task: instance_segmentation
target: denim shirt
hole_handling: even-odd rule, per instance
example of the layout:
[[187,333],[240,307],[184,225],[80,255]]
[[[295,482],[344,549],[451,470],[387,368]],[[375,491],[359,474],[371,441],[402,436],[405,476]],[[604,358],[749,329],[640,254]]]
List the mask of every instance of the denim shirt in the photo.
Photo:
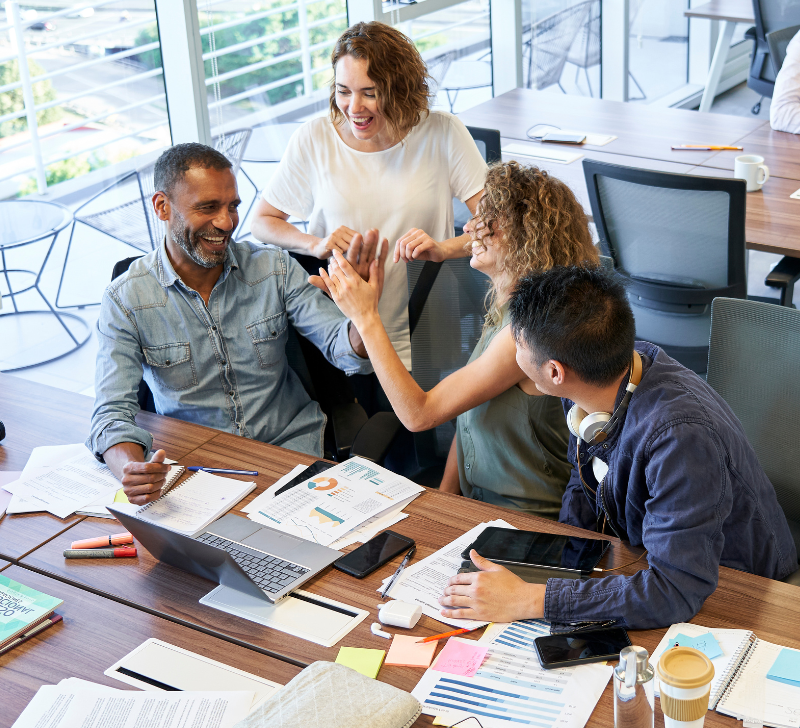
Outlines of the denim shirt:
[[[652,343],[636,342],[643,361],[643,375],[622,422],[605,442],[589,447],[581,443],[580,458],[582,478],[596,494],[588,498],[577,474],[576,438],[571,436],[568,456],[574,468],[564,496],[559,521],[596,531],[598,520],[607,519],[606,532],[647,550],[649,568],[628,576],[617,575],[583,581],[548,579],[545,596],[545,618],[559,623],[613,619],[632,629],[656,628],[690,620],[717,586],[720,565],[775,579],[783,578],[798,569],[798,554],[783,511],[738,419],[722,398],[700,377],[680,365]],[[608,464],[608,471],[599,484],[593,475],[592,456]],[[615,404],[619,404],[628,381],[624,378]],[[565,414],[574,403],[563,399]]]
[[284,250],[242,241],[229,246],[223,269],[206,305],[201,296],[182,282],[169,260],[164,242],[158,249],[137,260],[105,290],[97,327],[99,346],[95,383],[96,397],[90,435],[86,443],[99,460],[108,448],[123,441],[139,443],[149,455],[153,437],[135,423],[138,385],[143,377],[152,391],[158,413],[314,455],[321,456],[325,418],[318,404],[310,399],[294,371],[289,367],[285,350],[289,323],[319,348],[327,360],[348,374],[372,372],[370,361],[355,354],[349,340],[347,320],[324,294],[307,282],[307,274]]

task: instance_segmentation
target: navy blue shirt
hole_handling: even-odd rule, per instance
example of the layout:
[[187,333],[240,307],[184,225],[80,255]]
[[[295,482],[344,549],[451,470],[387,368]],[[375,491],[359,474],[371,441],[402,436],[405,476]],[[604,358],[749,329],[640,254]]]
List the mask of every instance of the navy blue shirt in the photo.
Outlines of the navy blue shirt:
[[[647,549],[650,568],[629,576],[616,575],[584,581],[561,579],[547,580],[544,618],[558,623],[618,618],[624,626],[636,629],[658,628],[693,618],[716,587],[720,565],[779,580],[798,569],[798,555],[785,517],[774,492],[738,419],[722,398],[706,382],[652,344],[638,341],[635,348],[643,358],[643,375],[622,421],[605,442],[589,447],[581,443],[580,454],[583,479],[597,494],[586,493],[577,471],[576,438],[571,436],[568,456],[574,468],[562,502],[559,521],[595,531],[599,520],[608,519],[605,532]],[[598,484],[590,461],[595,455],[608,465],[607,473]],[[616,405],[621,401],[628,378],[620,385]],[[565,414],[574,403],[563,399]]]

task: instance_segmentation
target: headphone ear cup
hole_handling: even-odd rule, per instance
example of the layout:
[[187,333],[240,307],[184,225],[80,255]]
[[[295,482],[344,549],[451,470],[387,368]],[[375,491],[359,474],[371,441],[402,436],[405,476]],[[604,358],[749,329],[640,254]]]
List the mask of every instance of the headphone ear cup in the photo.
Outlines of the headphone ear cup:
[[573,405],[568,412],[567,417],[568,428],[571,434],[577,438],[581,438],[580,429],[582,420],[586,417],[587,413],[577,405]]
[[606,412],[595,412],[583,418],[580,424],[580,438],[589,444],[593,444],[597,435],[611,419],[612,415]]

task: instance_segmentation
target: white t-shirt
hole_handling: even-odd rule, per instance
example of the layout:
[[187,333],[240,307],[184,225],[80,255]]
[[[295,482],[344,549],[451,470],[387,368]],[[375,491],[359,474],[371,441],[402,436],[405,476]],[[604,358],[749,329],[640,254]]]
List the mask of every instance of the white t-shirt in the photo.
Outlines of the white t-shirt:
[[361,233],[376,227],[389,242],[390,250],[386,265],[385,285],[379,307],[381,318],[395,349],[406,367],[411,370],[411,350],[408,326],[408,287],[405,262],[394,264],[392,258],[395,242],[413,227],[423,230],[435,240],[441,241],[454,236],[453,197],[465,201],[484,189],[487,167],[474,141],[462,122],[448,112],[432,111],[398,144],[381,152],[361,152],[346,146],[328,117],[311,120],[295,132],[263,197],[269,204],[287,214],[309,222],[308,233],[323,238],[342,225]]
[[780,71],[776,77],[770,109],[770,123],[773,130],[800,134],[800,32],[792,38],[786,49],[786,55]]

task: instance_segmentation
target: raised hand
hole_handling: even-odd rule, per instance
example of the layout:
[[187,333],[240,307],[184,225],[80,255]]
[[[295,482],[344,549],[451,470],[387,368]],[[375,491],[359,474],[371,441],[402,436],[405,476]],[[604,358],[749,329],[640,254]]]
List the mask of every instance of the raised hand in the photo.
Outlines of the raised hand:
[[340,226],[325,238],[320,239],[318,243],[313,247],[311,252],[313,256],[321,259],[325,259],[329,258],[333,250],[338,250],[343,253],[347,253],[355,235],[359,234],[345,226]]
[[407,262],[415,260],[423,260],[437,262],[442,262],[447,256],[441,245],[421,229],[411,229],[396,242],[393,259],[396,264],[402,259]]
[[[357,232],[352,238],[349,248],[345,257],[348,262],[353,268],[364,280],[368,280],[369,276],[370,265],[376,256],[379,240],[379,234],[377,229],[370,229],[363,236]],[[329,261],[333,261],[332,257]]]

